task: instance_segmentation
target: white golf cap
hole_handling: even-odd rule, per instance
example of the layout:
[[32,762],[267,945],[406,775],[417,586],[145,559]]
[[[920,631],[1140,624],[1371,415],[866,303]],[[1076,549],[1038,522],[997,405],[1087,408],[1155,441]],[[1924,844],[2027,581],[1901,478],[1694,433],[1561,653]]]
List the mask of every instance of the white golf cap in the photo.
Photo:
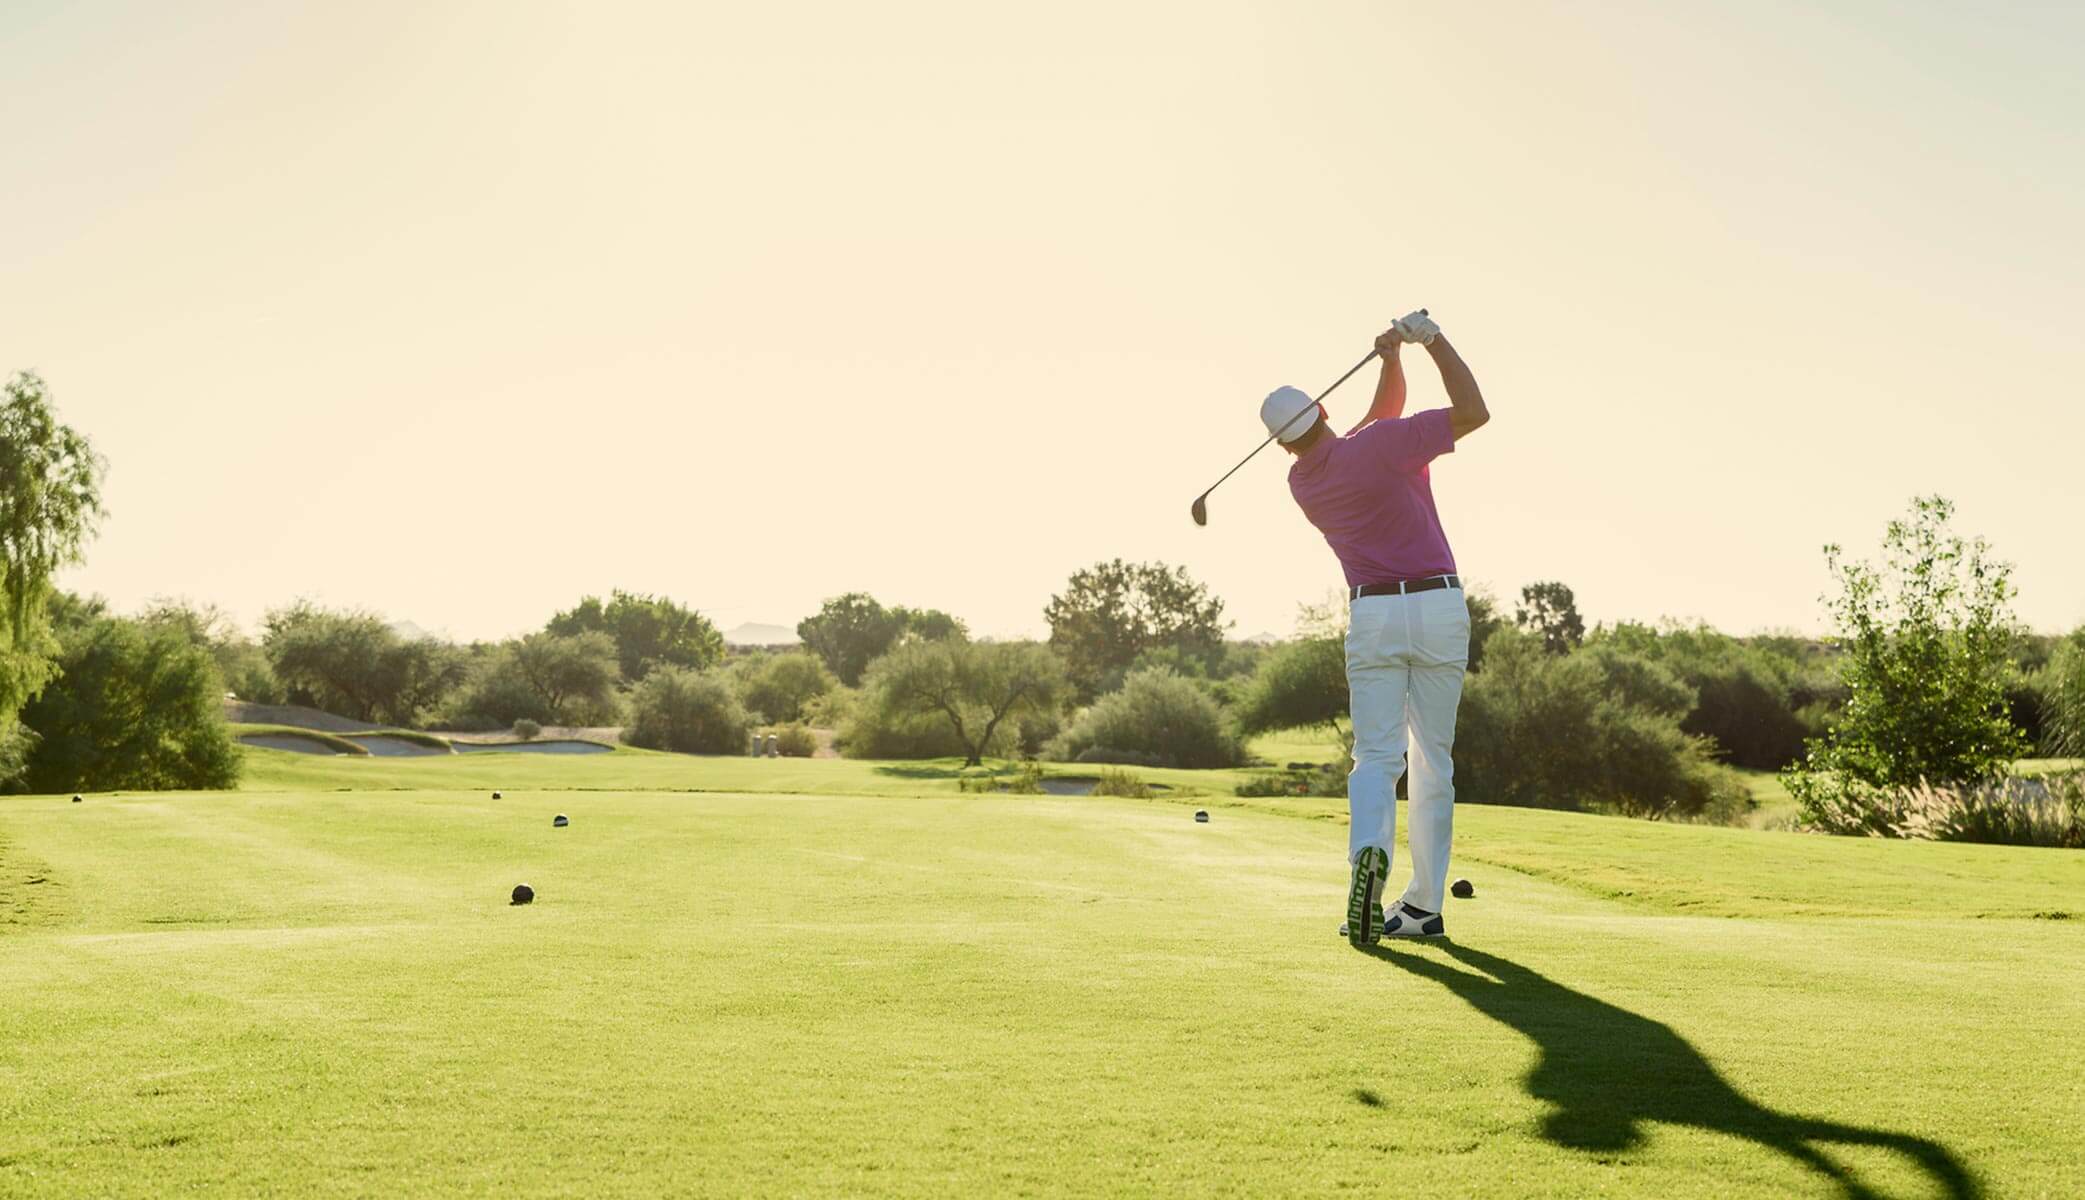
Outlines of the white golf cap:
[[[1268,395],[1261,405],[1260,416],[1269,433],[1284,444],[1292,443],[1305,435],[1316,423],[1316,404],[1308,394],[1292,386],[1283,386]],[[1300,415],[1309,409],[1313,415],[1308,417]]]

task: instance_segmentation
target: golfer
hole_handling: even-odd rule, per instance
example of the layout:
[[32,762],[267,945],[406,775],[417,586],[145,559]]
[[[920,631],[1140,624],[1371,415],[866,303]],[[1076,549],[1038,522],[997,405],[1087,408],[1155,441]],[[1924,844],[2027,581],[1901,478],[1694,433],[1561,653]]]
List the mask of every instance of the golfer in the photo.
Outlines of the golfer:
[[[1343,933],[1357,947],[1388,937],[1436,937],[1444,935],[1442,911],[1453,823],[1452,740],[1468,656],[1469,615],[1453,555],[1430,492],[1429,463],[1490,418],[1474,376],[1424,310],[1402,318],[1375,341],[1383,362],[1374,401],[1365,419],[1342,437],[1331,432],[1323,410],[1299,389],[1285,386],[1266,397],[1260,413],[1269,430],[1295,458],[1289,473],[1290,491],[1308,519],[1323,535],[1342,565],[1351,603],[1345,654],[1355,746],[1349,779],[1351,884]],[[1422,344],[1438,365],[1452,407],[1403,417],[1406,389],[1399,353],[1403,343]],[[1395,789],[1409,752],[1412,774],[1409,794],[1412,877],[1400,900],[1386,915],[1381,906],[1395,830]]]

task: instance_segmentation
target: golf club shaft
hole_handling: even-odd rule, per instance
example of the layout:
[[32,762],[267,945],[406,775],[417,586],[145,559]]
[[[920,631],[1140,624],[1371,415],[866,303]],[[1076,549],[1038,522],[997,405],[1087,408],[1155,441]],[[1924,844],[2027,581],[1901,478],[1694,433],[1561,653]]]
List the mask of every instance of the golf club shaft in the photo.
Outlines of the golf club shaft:
[[1317,404],[1354,374],[1378,357],[1379,351],[1372,349],[1367,355],[1315,397],[1312,407],[1302,410],[1264,441],[1203,493],[1205,497],[1255,456],[1305,413],[1313,412]]

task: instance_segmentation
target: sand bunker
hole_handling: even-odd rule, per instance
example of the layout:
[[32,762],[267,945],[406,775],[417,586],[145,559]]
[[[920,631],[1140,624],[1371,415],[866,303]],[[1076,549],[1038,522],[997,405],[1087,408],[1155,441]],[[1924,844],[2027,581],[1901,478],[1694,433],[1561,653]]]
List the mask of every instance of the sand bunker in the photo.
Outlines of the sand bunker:
[[308,754],[342,756],[347,753],[319,740],[288,734],[243,734],[236,739],[243,745]]
[[451,750],[445,747],[436,747],[399,737],[376,734],[344,734],[345,739],[361,745],[373,755],[382,756],[421,756],[450,754]]
[[525,742],[470,742],[458,740],[451,743],[455,751],[462,753],[485,753],[490,752],[560,754],[590,754],[610,752],[615,748],[602,743],[572,739],[548,739]]

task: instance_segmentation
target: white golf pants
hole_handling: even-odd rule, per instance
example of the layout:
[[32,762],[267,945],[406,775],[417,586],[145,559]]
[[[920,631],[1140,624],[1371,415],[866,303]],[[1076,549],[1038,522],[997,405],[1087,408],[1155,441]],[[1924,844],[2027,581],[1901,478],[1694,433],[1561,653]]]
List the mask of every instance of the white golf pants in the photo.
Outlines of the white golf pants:
[[1469,613],[1460,588],[1442,588],[1418,593],[1362,597],[1351,602],[1346,661],[1355,744],[1350,778],[1350,865],[1365,847],[1380,847],[1394,859],[1395,789],[1409,751],[1412,776],[1409,787],[1409,841],[1413,875],[1402,899],[1420,909],[1437,913],[1443,906],[1452,832],[1454,798],[1452,752],[1456,718],[1468,658]]

